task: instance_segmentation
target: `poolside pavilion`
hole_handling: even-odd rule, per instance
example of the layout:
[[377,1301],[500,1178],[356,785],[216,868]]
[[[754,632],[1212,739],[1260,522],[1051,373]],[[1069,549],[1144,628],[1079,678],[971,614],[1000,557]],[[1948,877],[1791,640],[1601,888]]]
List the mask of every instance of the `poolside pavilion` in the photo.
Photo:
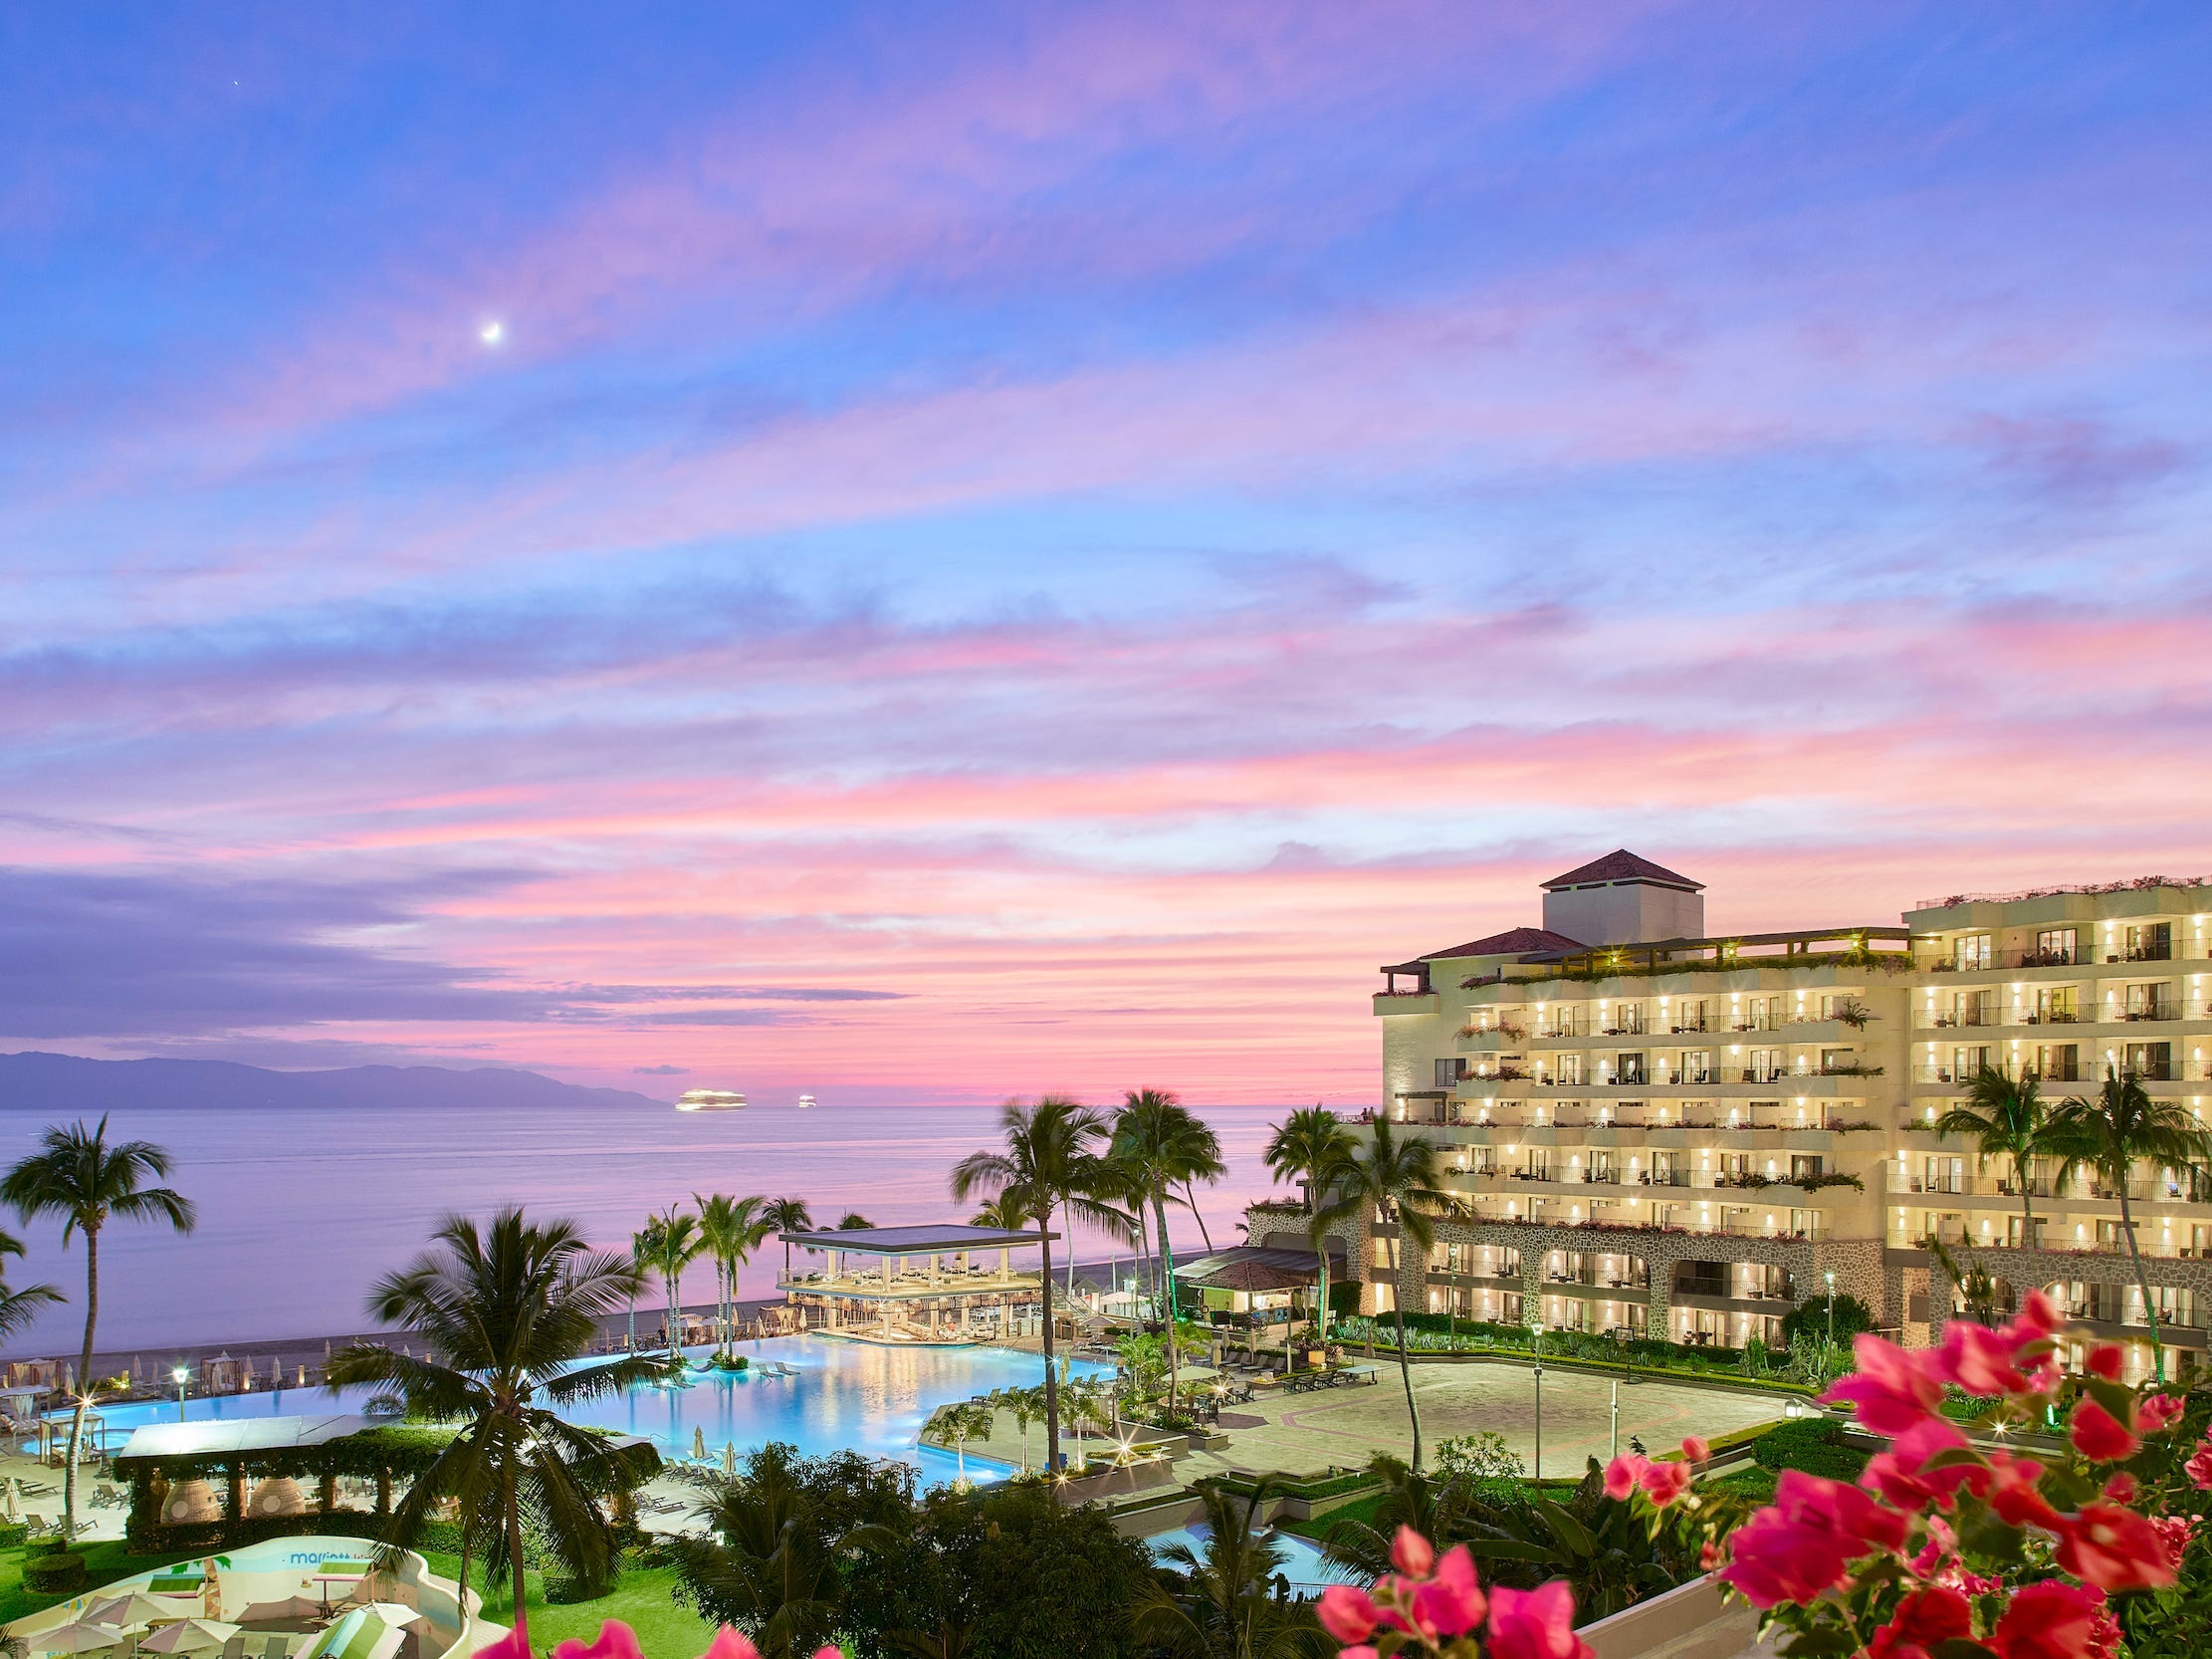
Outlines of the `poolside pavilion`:
[[782,1233],[782,1241],[827,1258],[825,1268],[779,1278],[778,1285],[792,1304],[821,1309],[824,1329],[860,1339],[902,1345],[970,1342],[1013,1336],[1019,1315],[1042,1304],[1040,1273],[1014,1269],[1013,1252],[1039,1248],[1050,1233],[956,1224],[932,1225]]

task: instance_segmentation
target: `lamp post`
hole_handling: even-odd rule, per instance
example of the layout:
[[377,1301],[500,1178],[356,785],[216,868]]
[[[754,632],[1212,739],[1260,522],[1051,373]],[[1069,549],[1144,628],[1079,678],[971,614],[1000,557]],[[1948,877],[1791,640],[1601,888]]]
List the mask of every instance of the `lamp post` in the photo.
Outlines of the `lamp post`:
[[1544,1374],[1543,1368],[1540,1364],[1534,1367],[1535,1403],[1534,1480],[1541,1482],[1542,1422],[1542,1394],[1541,1387]]
[[1620,1453],[1619,1417],[1619,1379],[1614,1379],[1612,1383],[1611,1398],[1611,1456],[1617,1459]]
[[1827,1289],[1827,1352],[1830,1364],[1834,1363],[1834,1309],[1836,1273],[1832,1270],[1824,1272]]
[[172,1369],[172,1378],[176,1384],[177,1392],[178,1422],[185,1422],[185,1410],[186,1388],[190,1373],[188,1367],[180,1363]]

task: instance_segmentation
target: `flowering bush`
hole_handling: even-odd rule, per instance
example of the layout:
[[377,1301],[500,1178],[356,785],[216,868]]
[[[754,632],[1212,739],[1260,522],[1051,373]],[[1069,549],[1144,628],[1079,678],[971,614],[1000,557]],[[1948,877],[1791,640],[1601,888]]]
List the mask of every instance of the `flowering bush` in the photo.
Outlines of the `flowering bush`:
[[1574,1599],[1566,1583],[1557,1580],[1525,1592],[1498,1585],[1485,1593],[1478,1583],[1470,1552],[1462,1543],[1438,1556],[1429,1540],[1409,1527],[1400,1527],[1391,1556],[1397,1572],[1385,1574],[1367,1589],[1335,1584],[1323,1592],[1317,1612],[1325,1629],[1343,1645],[1342,1659],[1387,1659],[1404,1651],[1458,1659],[1591,1659],[1593,1650],[1574,1634]]
[[[622,1621],[603,1621],[598,1637],[589,1645],[570,1638],[553,1648],[553,1659],[645,1659],[633,1628]],[[761,1659],[757,1647],[745,1635],[726,1625],[721,1627],[701,1659]],[[520,1619],[511,1631],[498,1641],[476,1651],[472,1659],[536,1659],[528,1639],[526,1622]],[[811,1659],[844,1659],[840,1649],[826,1644],[818,1649]]]
[[[1706,1550],[1720,1577],[1765,1613],[1764,1629],[1794,1632],[1783,1655],[1866,1655],[1868,1659],[2111,1659],[2120,1652],[2122,1602],[2176,1586],[2212,1475],[2212,1435],[2192,1448],[2180,1431],[2192,1413],[2182,1398],[2123,1386],[2118,1345],[2093,1345],[2083,1377],[2067,1376],[2056,1361],[2061,1322],[2046,1298],[2031,1293],[2019,1316],[2002,1329],[1952,1322],[1941,1346],[1910,1352],[1868,1332],[1856,1337],[1857,1371],[1834,1384],[1823,1400],[1854,1404],[1860,1425],[1890,1440],[1853,1485],[1786,1469],[1772,1504]],[[1608,1491],[1641,1494],[1657,1511],[1690,1498],[1690,1467],[1624,1457],[1608,1470]],[[1939,1412],[1948,1387],[1995,1401],[1975,1425],[1987,1438],[2050,1432],[2052,1450],[1981,1449]]]

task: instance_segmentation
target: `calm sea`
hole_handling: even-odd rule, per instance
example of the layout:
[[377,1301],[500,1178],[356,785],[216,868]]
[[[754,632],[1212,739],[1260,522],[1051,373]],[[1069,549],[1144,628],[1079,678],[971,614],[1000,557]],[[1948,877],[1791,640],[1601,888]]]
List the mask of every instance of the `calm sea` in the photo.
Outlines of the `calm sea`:
[[[811,1109],[763,1104],[735,1113],[680,1115],[667,1106],[458,1115],[443,1109],[388,1108],[367,1119],[247,1107],[115,1113],[111,1132],[160,1141],[177,1157],[176,1185],[198,1203],[200,1224],[190,1237],[117,1225],[103,1236],[100,1346],[105,1353],[146,1347],[150,1361],[165,1344],[253,1342],[366,1329],[363,1299],[376,1276],[409,1261],[439,1217],[456,1210],[483,1216],[504,1203],[576,1220],[593,1240],[621,1246],[653,1209],[715,1191],[804,1197],[821,1226],[854,1209],[880,1225],[967,1218],[948,1196],[947,1175],[961,1156],[993,1142],[996,1106]],[[1210,1109],[1230,1173],[1199,1197],[1216,1246],[1241,1242],[1235,1226],[1244,1205],[1269,1187],[1259,1153],[1283,1106]],[[31,1253],[9,1267],[9,1284],[53,1281],[72,1299],[6,1344],[16,1355],[74,1351],[82,1333],[83,1244],[62,1251],[53,1221],[18,1227]],[[5,1158],[17,1157],[44,1120],[0,1114]],[[746,1272],[742,1295],[772,1293],[774,1246]],[[1178,1255],[1200,1247],[1199,1229],[1186,1213],[1170,1212]],[[684,1283],[688,1303],[712,1300],[713,1271],[702,1263]],[[1084,1259],[1104,1256],[1104,1246],[1078,1236]]]

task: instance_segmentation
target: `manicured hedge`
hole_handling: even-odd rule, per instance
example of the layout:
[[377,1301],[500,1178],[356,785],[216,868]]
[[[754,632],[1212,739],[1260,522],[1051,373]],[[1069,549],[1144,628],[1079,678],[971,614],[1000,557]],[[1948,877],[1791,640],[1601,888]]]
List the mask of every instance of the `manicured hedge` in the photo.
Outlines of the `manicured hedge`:
[[1826,1417],[1781,1423],[1765,1432],[1753,1444],[1753,1459],[1762,1467],[1775,1472],[1791,1469],[1833,1480],[1855,1482],[1867,1465],[1870,1454],[1848,1444],[1842,1424]]
[[72,1594],[88,1586],[88,1576],[85,1556],[73,1551],[54,1551],[27,1556],[22,1565],[22,1581],[26,1589],[41,1594],[63,1595]]

